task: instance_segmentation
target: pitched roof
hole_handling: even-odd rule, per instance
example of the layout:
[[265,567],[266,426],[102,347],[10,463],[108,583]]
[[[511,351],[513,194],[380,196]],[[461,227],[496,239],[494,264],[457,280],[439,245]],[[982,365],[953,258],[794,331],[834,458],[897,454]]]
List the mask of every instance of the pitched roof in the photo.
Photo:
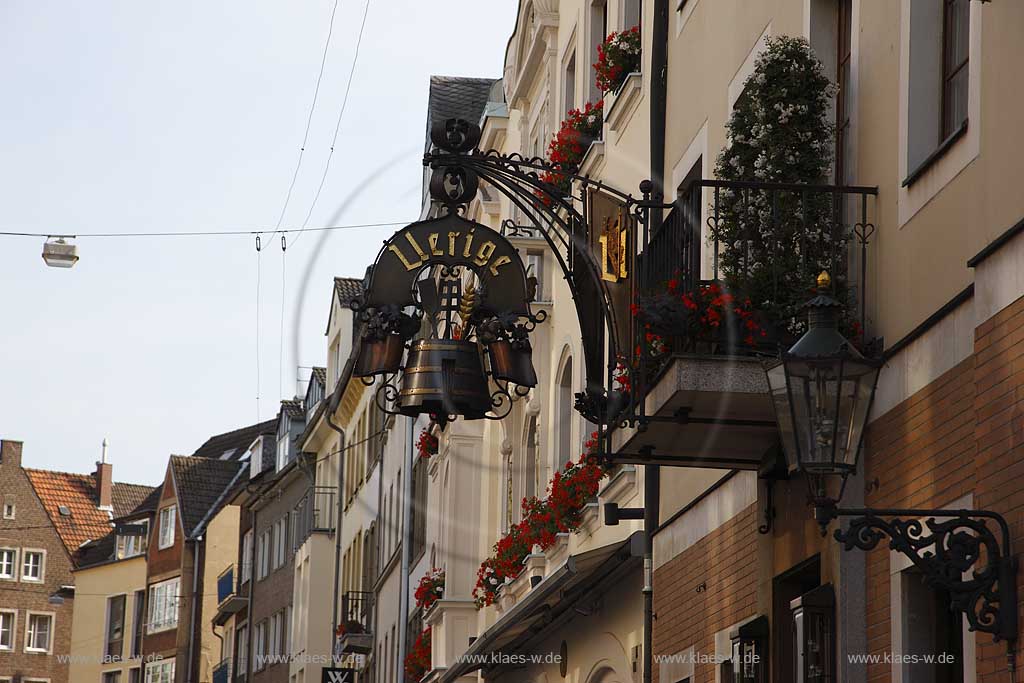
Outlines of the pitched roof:
[[[111,518],[124,516],[133,513],[145,502],[155,489],[147,486],[114,482],[112,486],[112,513],[98,509],[98,494],[94,475],[78,474],[25,468],[25,472],[60,538],[71,557],[75,557],[80,546],[87,541],[99,539],[107,535],[111,529]],[[61,506],[66,508],[69,514],[61,514]]]
[[335,291],[342,306],[347,306],[349,302],[363,293],[363,284],[362,280],[354,278],[335,277],[334,280]]
[[210,437],[193,453],[193,457],[199,457],[223,460],[237,460],[244,456],[247,449],[260,434],[276,433],[277,418]]
[[209,458],[171,455],[170,465],[176,486],[180,519],[186,537],[191,537],[203,521],[216,512],[216,507],[222,502],[228,489],[247,466],[236,461],[216,460]]
[[300,399],[285,399],[280,402],[281,408],[281,413],[292,418],[304,418],[305,412],[303,405],[303,401]]
[[326,387],[327,383],[327,369],[324,367],[313,366],[312,370],[312,374],[322,385]]

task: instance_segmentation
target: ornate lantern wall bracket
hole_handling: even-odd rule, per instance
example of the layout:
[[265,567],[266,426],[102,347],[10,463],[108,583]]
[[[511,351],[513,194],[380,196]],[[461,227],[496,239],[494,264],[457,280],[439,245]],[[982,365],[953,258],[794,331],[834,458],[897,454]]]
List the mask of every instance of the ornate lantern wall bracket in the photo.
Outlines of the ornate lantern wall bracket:
[[[952,608],[964,614],[971,630],[989,633],[997,640],[1006,641],[1009,667],[1015,671],[1015,646],[1018,636],[1017,595],[1017,560],[1011,553],[1009,526],[999,513],[983,510],[839,508],[848,477],[856,471],[881,365],[879,361],[863,357],[836,329],[840,303],[821,293],[807,304],[810,325],[807,333],[766,372],[784,449],[789,461],[808,480],[810,501],[824,537],[832,520],[849,518],[848,526],[836,530],[833,535],[846,549],[874,550],[883,539],[889,539],[889,547],[907,557],[925,575],[925,581],[950,593]],[[819,292],[830,285],[826,272],[818,280]],[[993,533],[989,523],[997,525],[999,533]]]

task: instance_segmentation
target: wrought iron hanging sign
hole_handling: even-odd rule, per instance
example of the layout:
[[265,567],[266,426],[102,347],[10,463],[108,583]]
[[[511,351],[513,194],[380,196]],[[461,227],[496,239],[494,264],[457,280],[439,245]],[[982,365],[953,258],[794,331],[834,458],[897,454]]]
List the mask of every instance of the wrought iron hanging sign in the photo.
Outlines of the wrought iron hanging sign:
[[498,232],[453,212],[438,218],[412,223],[386,241],[366,279],[364,295],[352,304],[363,327],[354,373],[369,384],[381,377],[376,403],[387,412],[408,415],[430,414],[443,423],[455,415],[469,419],[502,418],[510,411],[513,395],[525,395],[538,381],[532,364],[529,334],[544,317],[543,312],[534,315],[529,308],[537,285],[528,275],[516,248]]

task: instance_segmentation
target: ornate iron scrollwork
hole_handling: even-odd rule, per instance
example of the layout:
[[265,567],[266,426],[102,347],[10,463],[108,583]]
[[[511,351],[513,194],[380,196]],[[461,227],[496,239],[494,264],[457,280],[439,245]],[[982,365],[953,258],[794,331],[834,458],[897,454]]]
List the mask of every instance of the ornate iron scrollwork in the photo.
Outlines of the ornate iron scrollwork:
[[[990,633],[997,641],[1006,640],[1011,653],[1018,635],[1016,560],[1010,553],[1010,538],[1007,523],[1001,515],[988,511],[964,510],[883,510],[827,508],[815,512],[820,521],[841,517],[852,517],[847,529],[837,529],[833,535],[846,549],[872,550],[885,539],[889,539],[889,547],[907,557],[924,574],[926,583],[950,592],[952,606],[966,615],[970,630]],[[998,536],[988,525],[993,520],[999,528]]]

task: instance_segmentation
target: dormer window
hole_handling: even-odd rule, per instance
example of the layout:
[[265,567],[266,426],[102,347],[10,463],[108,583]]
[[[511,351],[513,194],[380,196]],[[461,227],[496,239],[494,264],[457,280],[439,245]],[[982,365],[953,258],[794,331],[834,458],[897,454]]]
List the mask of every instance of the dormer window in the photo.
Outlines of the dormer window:
[[286,467],[289,461],[289,435],[286,430],[283,435],[279,436],[277,447],[277,453],[276,470],[279,471]]
[[124,559],[141,555],[145,553],[147,547],[148,531],[148,520],[140,520],[128,524],[120,525],[116,528],[117,540],[116,559]]
[[255,478],[261,474],[263,467],[263,437],[259,437],[250,447],[248,455],[250,466],[250,479]]

